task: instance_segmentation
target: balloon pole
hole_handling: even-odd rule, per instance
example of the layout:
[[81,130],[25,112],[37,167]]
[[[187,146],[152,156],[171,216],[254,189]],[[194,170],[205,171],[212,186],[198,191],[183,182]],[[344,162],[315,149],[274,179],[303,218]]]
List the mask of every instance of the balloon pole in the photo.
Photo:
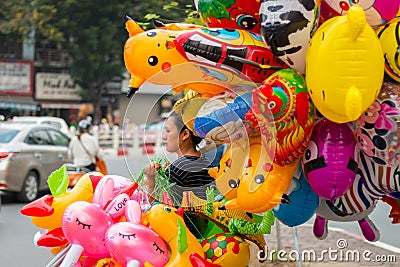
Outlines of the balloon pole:
[[57,254],[46,266],[47,267],[54,267],[59,266],[59,265],[64,258],[68,251],[71,247],[71,244],[68,244],[67,246],[58,253]]
[[277,241],[277,247],[278,251],[281,250],[281,240],[280,227],[280,223],[277,219],[276,223],[276,227]]
[[75,265],[78,260],[80,256],[83,251],[83,247],[81,245],[77,244],[72,244],[71,248],[70,249],[64,259],[60,267],[70,267]]
[[140,262],[136,260],[131,260],[127,263],[127,267],[138,267],[140,266]]
[[[292,227],[292,231],[294,243],[295,250],[299,253],[300,256],[300,249],[298,239],[297,229],[296,227]],[[298,257],[297,264],[298,267],[301,267],[302,265],[302,261],[301,257]]]

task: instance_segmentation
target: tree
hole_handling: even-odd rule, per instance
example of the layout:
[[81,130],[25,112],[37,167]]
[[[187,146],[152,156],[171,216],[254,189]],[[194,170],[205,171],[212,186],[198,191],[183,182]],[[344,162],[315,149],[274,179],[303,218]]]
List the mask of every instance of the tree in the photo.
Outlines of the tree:
[[6,34],[17,33],[25,37],[34,32],[36,41],[65,50],[71,57],[73,62],[70,68],[71,77],[82,87],[82,95],[84,99],[92,102],[95,108],[94,119],[99,122],[101,96],[107,83],[117,76],[121,76],[125,71],[123,60],[123,47],[128,35],[125,29],[125,15],[129,14],[142,24],[150,26],[149,22],[154,18],[159,18],[167,22],[181,22],[192,15],[194,10],[193,0],[180,0],[180,3],[174,1],[144,0],[123,1],[119,0],[66,0],[62,1],[44,0],[1,0],[0,5],[0,32]]

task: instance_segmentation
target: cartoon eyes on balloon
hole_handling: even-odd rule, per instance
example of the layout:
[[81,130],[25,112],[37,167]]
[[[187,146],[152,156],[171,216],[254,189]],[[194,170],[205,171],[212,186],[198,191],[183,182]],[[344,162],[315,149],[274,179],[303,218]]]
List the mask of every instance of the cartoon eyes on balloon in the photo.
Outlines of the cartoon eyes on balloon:
[[400,111],[392,100],[386,100],[380,103],[377,99],[360,118],[357,122],[358,126],[355,131],[356,136],[359,149],[367,156],[380,165],[387,165],[387,158],[389,158],[388,152],[389,142],[392,142],[397,139],[396,132],[397,127],[395,122],[393,120],[393,116],[397,116],[400,115]]

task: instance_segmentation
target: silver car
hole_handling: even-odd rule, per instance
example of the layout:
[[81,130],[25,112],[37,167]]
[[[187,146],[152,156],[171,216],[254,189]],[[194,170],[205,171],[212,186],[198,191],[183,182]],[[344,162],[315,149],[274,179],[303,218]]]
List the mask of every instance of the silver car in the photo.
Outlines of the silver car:
[[0,190],[6,193],[17,193],[18,200],[22,202],[29,202],[37,198],[40,191],[48,189],[47,179],[51,173],[61,167],[63,164],[68,162],[68,146],[71,139],[60,131],[52,127],[39,125],[32,125],[13,123],[0,123]]

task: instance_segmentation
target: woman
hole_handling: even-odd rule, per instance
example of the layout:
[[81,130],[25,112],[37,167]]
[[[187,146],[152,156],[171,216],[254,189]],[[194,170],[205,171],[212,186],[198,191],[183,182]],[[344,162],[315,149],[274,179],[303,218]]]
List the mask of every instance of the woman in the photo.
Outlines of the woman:
[[96,157],[100,159],[102,158],[102,154],[97,141],[94,137],[89,134],[89,130],[91,126],[90,122],[86,120],[82,120],[78,122],[79,134],[72,139],[69,145],[69,149],[68,151],[70,160],[71,158],[74,164],[78,166],[85,167],[91,171],[95,171],[96,169],[95,159]]
[[[169,118],[166,120],[162,137],[166,151],[173,153],[177,153],[178,158],[168,166],[165,170],[170,182],[175,184],[172,188],[174,204],[179,207],[182,199],[182,192],[187,191],[192,191],[200,198],[206,199],[206,188],[213,185],[214,179],[207,173],[211,163],[204,157],[198,149],[198,145],[202,139],[194,134],[184,123],[180,115],[173,111]],[[156,172],[162,166],[153,162],[146,166],[144,170],[145,178],[145,182],[149,195],[151,196],[156,186],[155,181]],[[203,221],[196,217],[192,216],[186,216],[185,221],[190,231],[198,237],[199,232],[201,232],[206,225],[207,221]]]

